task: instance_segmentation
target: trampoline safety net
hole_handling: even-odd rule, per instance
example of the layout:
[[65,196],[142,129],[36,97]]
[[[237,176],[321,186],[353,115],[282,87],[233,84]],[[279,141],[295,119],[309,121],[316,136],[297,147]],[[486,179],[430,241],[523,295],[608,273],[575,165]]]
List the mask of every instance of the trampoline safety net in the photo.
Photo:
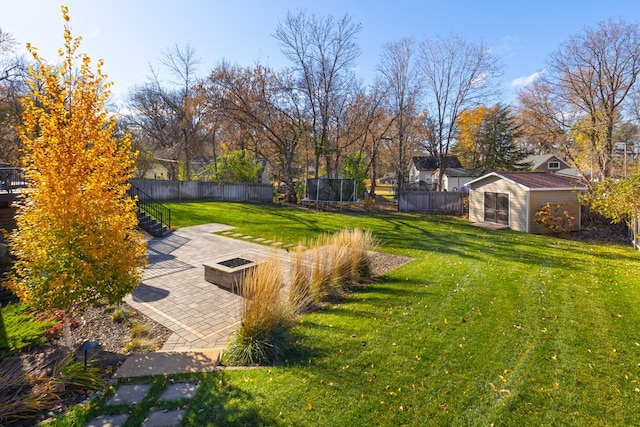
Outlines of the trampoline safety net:
[[346,179],[307,179],[306,184],[306,198],[308,201],[325,202],[357,202],[357,185],[356,180]]

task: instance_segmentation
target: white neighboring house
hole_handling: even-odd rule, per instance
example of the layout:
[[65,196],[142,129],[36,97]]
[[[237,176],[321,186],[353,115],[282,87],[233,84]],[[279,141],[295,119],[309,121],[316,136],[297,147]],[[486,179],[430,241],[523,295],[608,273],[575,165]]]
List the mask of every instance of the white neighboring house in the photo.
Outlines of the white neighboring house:
[[149,179],[168,179],[168,169],[163,165],[159,163],[154,163],[152,167],[143,174],[142,178]]
[[[445,191],[462,191],[462,188],[465,184],[482,175],[483,171],[476,169],[454,168],[447,168],[444,172],[442,180],[442,189]],[[432,178],[433,182],[438,182],[440,173],[440,169],[438,167],[432,174]]]
[[[434,183],[432,173],[441,166],[440,165],[437,156],[416,156],[411,159],[410,165],[409,182],[412,183],[418,183],[422,182],[428,184]],[[463,168],[457,156],[443,156],[443,162],[447,168]]]

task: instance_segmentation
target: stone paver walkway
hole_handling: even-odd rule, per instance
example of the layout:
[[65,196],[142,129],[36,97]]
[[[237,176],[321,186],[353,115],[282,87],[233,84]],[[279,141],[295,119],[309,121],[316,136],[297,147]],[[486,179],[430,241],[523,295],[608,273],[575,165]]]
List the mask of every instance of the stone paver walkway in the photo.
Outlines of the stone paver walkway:
[[[124,384],[119,386],[114,395],[106,402],[105,407],[124,404],[129,405],[138,405],[145,399],[151,387],[149,384]],[[146,419],[141,424],[142,427],[170,427],[179,426],[186,411],[185,409],[156,409],[154,404]],[[189,400],[194,398],[198,390],[199,384],[195,382],[179,382],[166,385],[164,392],[154,403],[180,401]],[[129,415],[127,413],[112,415],[100,415],[89,422],[85,427],[117,427],[122,426],[127,422]]]
[[220,224],[207,224],[182,228],[164,238],[153,238],[148,243],[148,265],[144,271],[142,284],[125,299],[128,304],[170,329],[173,333],[162,348],[163,351],[196,351],[222,348],[239,323],[240,311],[240,297],[205,280],[203,264],[222,257],[242,257],[254,260],[262,260],[274,253],[287,263],[290,257],[286,251],[240,239],[235,239],[212,233],[231,230],[233,227]]
[[111,405],[127,404],[128,405],[136,404],[140,403],[151,388],[150,384],[126,384],[120,386],[114,395],[109,400],[106,404]]

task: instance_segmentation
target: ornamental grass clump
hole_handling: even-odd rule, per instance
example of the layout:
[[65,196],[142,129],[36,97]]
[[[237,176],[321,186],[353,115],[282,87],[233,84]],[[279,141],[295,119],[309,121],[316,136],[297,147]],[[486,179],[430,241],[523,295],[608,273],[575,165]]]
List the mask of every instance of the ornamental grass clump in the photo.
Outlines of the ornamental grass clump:
[[348,265],[348,274],[345,279],[345,286],[360,283],[362,279],[371,278],[371,259],[369,252],[375,250],[377,242],[369,230],[352,229],[350,230],[342,230],[333,235],[333,245],[342,248],[346,251],[346,259],[345,261]]
[[[343,298],[345,291],[370,275],[370,261],[368,253],[374,246],[374,240],[369,232],[365,232],[356,229],[342,231],[333,235],[323,235],[313,242],[299,245],[297,249],[290,254],[290,268],[285,282],[285,271],[281,261],[274,255],[248,272],[239,293],[243,296],[241,310],[241,325],[228,344],[223,357],[225,362],[232,365],[260,365],[276,363],[290,347],[291,330],[296,324],[298,316],[326,302]],[[302,247],[312,248],[303,252]]]
[[311,310],[314,304],[314,299],[313,292],[311,288],[311,281],[312,269],[310,264],[304,260],[304,253],[301,245],[291,254],[290,263],[290,270],[288,280],[288,290],[287,297],[290,307],[299,314],[305,313]]
[[284,275],[279,261],[274,255],[264,262],[259,264],[247,274],[241,290],[242,299],[240,328],[233,336],[225,351],[224,358],[225,362],[234,365],[244,365],[271,364],[277,362],[289,346],[290,330],[295,324],[297,316],[296,311],[290,304],[285,294],[281,291]]
[[310,251],[311,273],[311,279],[310,288],[315,302],[319,303],[340,297],[341,296],[340,281],[335,279],[341,273],[334,268],[338,260],[334,247],[325,244],[325,238],[322,237],[315,242]]
[[85,367],[83,363],[76,361],[74,352],[51,352],[47,356],[26,358],[22,360],[15,358],[4,360],[0,367],[0,425],[35,425],[34,419],[39,414],[52,408],[63,399],[65,395],[80,393],[90,390],[104,389],[106,385],[103,378],[104,372],[96,367],[89,366]]
[[343,297],[344,291],[360,283],[363,279],[371,277],[371,260],[368,252],[375,248],[376,244],[375,240],[370,232],[357,229],[351,230],[342,230],[332,235],[326,234],[321,236],[312,244],[311,257],[312,272],[311,277],[311,289],[316,301],[325,301]]

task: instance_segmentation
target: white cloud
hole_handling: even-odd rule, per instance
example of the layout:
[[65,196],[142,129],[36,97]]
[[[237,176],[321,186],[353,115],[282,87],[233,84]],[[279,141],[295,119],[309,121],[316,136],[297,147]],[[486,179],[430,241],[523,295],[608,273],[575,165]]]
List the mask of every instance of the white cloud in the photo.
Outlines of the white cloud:
[[514,79],[510,82],[510,86],[515,88],[516,87],[523,87],[528,85],[532,83],[538,78],[542,75],[543,71],[539,71],[527,76],[525,76],[519,77],[515,79]]
[[510,58],[515,56],[521,49],[521,43],[518,37],[508,36],[503,36],[497,43],[490,47],[490,50],[494,55],[506,58]]

